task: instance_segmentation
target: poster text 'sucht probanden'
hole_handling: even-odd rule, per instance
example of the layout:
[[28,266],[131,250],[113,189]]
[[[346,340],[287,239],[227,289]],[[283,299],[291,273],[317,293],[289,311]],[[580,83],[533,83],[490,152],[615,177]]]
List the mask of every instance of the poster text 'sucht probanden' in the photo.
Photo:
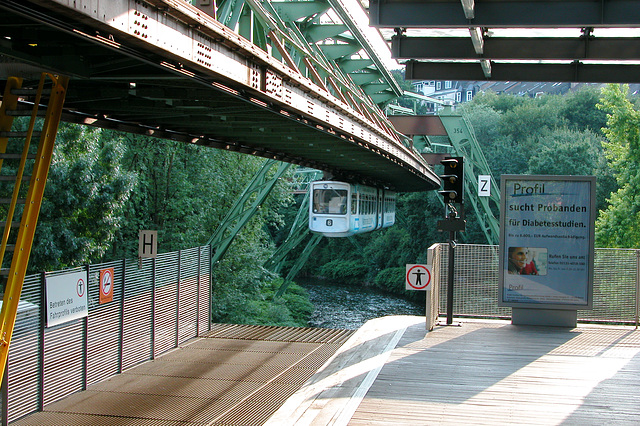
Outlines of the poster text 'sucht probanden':
[[502,176],[501,251],[501,301],[501,306],[513,306],[538,305],[568,307],[573,306],[582,309],[591,307],[593,248],[595,178],[570,176]]

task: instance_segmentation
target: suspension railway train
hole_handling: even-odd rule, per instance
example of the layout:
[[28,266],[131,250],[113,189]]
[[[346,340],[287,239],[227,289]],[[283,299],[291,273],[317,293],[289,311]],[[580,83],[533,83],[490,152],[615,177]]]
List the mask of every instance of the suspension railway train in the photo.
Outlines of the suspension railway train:
[[310,196],[309,227],[312,232],[320,233],[328,237],[344,237],[372,231],[393,225],[395,221],[396,195],[394,192],[362,185],[336,181],[315,181],[310,184]]

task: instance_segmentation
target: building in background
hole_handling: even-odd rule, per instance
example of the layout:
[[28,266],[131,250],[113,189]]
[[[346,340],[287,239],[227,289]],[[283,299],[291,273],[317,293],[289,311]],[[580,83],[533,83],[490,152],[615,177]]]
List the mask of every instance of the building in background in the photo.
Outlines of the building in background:
[[[510,94],[516,96],[538,97],[545,94],[562,95],[570,91],[574,91],[586,86],[602,88],[605,84],[574,83],[564,82],[506,82],[484,81],[441,81],[431,80],[429,81],[416,81],[412,83],[412,91],[416,93],[436,99],[448,105],[456,105],[470,101],[479,93],[493,92],[499,94]],[[423,101],[426,107],[427,112],[435,112],[441,108],[439,104]],[[629,84],[631,95],[640,95],[640,84]]]

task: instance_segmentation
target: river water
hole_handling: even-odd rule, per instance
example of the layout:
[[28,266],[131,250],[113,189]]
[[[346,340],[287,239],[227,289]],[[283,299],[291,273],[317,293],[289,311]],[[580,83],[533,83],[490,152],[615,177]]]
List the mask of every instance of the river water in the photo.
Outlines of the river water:
[[370,319],[391,315],[425,315],[425,304],[408,301],[400,297],[381,292],[375,289],[356,286],[340,285],[327,280],[309,279],[299,279],[295,281],[307,290],[315,309],[310,321],[309,325],[313,327],[351,329],[357,329]]

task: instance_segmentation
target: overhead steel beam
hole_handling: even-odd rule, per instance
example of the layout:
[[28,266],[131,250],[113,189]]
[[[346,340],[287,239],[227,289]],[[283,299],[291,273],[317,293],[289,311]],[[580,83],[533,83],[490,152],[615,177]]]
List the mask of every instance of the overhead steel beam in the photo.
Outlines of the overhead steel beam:
[[448,136],[447,132],[439,116],[430,115],[432,116],[422,115],[420,116],[389,116],[390,121],[393,123],[395,128],[400,132],[407,135]]
[[521,60],[574,60],[578,59],[599,60],[640,60],[640,38],[570,38],[534,37],[484,38],[482,54],[478,55],[470,38],[454,37],[420,37],[392,36],[392,57],[399,59],[485,59],[504,60],[508,59]]
[[467,28],[473,26],[511,28],[547,27],[551,28],[574,27],[640,27],[640,1],[636,0],[593,1],[589,0],[561,1],[530,0],[526,1],[505,1],[481,0],[474,2],[474,19],[468,19],[459,1],[451,1],[371,0],[369,8],[370,24],[375,27],[400,28]]
[[463,8],[464,14],[467,19],[473,19],[475,16],[475,1],[473,0],[461,0],[461,3]]
[[640,65],[627,65],[611,64],[605,65],[585,64],[578,62],[567,64],[546,64],[490,62],[491,78],[486,77],[480,63],[452,63],[408,61],[406,65],[405,78],[409,80],[456,80],[473,81],[477,80],[537,82],[579,82],[602,83],[640,83]]
[[479,27],[471,27],[469,29],[470,35],[474,50],[477,55],[482,55],[484,52],[484,34],[483,30]]
[[344,23],[348,25],[354,38],[359,42],[366,52],[370,59],[372,59],[380,73],[385,77],[385,81],[389,84],[390,88],[397,96],[401,96],[402,90],[372,46],[372,41],[361,26],[366,25],[366,12],[361,8],[351,7],[347,11],[347,4],[342,0],[327,0],[333,9]]

